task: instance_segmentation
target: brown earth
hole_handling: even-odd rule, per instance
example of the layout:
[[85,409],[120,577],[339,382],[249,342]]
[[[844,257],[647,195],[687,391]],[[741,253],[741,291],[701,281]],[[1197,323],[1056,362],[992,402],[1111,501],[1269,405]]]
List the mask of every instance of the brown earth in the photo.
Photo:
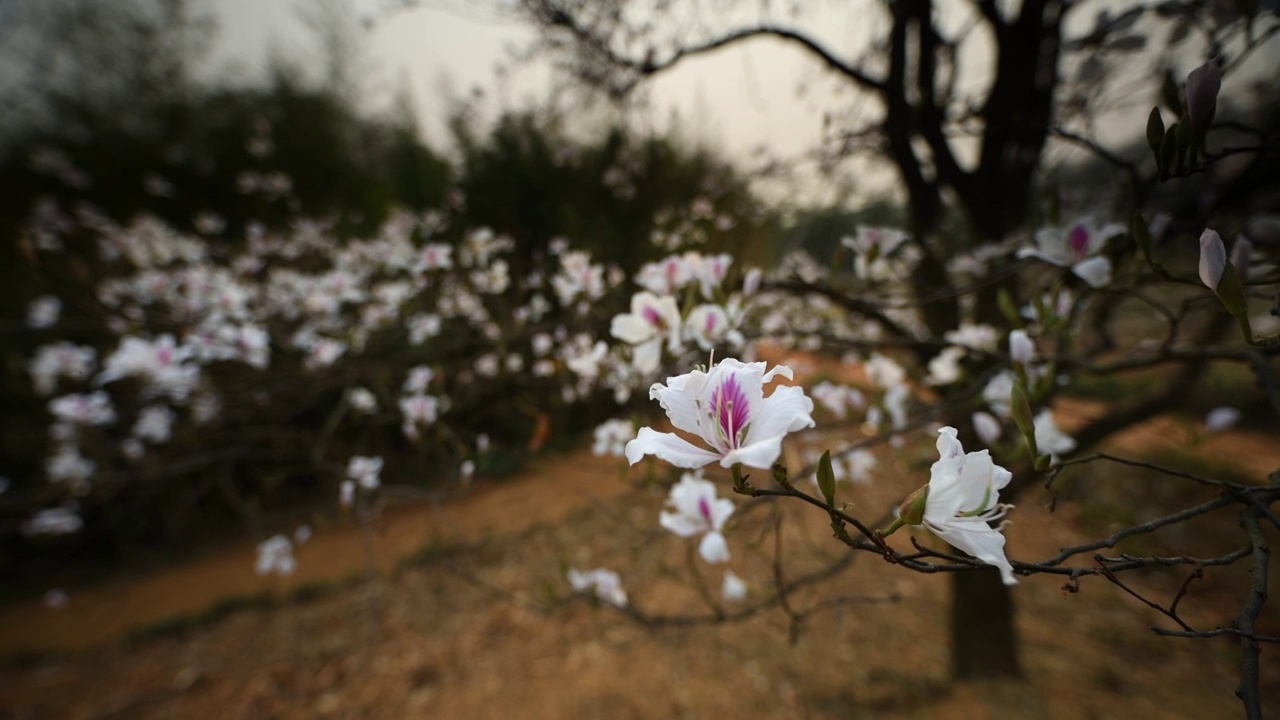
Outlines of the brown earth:
[[[689,576],[688,547],[654,523],[664,493],[643,483],[643,468],[623,480],[618,461],[580,453],[537,460],[518,478],[480,486],[447,504],[400,505],[385,514],[374,536],[376,579],[347,584],[316,599],[244,611],[149,642],[117,643],[130,629],[202,610],[221,598],[270,592],[282,597],[311,583],[359,578],[367,571],[361,533],[355,525],[322,531],[298,550],[298,572],[287,580],[258,578],[252,571],[253,548],[249,545],[141,578],[70,589],[70,605],[59,612],[33,600],[0,608],[0,649],[73,650],[0,669],[0,718],[304,718],[501,717],[990,718],[1237,717],[1238,643],[1229,639],[1181,640],[1158,637],[1145,628],[1163,619],[1105,581],[1086,578],[1079,593],[1066,593],[1057,577],[1029,576],[1014,591],[1026,678],[1021,682],[962,684],[947,680],[947,577],[910,573],[864,553],[824,582],[789,593],[787,605],[806,619],[797,625],[771,599],[776,588],[773,561],[779,536],[787,581],[844,557],[820,514],[797,504],[741,503],[729,535],[733,568],[752,588],[746,606],[766,605],[746,618],[717,623]],[[1034,491],[1023,500],[1008,531],[1011,556],[1032,560],[1099,535],[1082,531],[1081,505],[1065,500],[1051,514]],[[879,453],[883,483],[841,491],[857,514],[877,518],[925,475],[931,447]],[[690,622],[654,628],[582,598],[569,599],[566,567],[617,569],[635,607],[651,615],[684,615]],[[1186,618],[1205,629],[1230,621],[1244,599],[1245,568],[1213,569],[1184,602]],[[1264,434],[1235,432],[1204,439],[1196,451],[1259,479],[1280,466],[1280,447]],[[1184,450],[1192,440],[1185,425],[1165,417],[1130,430],[1112,449]],[[1168,599],[1186,574],[1181,571],[1149,573],[1134,581],[1141,591]],[[1265,647],[1263,692],[1274,712],[1280,711],[1280,666]],[[716,599],[722,571],[697,560],[692,563]],[[1106,408],[1077,402],[1065,408],[1064,424]],[[906,532],[893,537],[900,547],[910,547]]]

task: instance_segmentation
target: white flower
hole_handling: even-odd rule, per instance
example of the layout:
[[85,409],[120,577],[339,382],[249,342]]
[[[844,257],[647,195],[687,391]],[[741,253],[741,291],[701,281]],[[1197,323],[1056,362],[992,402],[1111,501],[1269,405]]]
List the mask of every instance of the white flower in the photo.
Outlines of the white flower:
[[34,299],[28,307],[27,324],[30,329],[42,329],[51,327],[57,323],[62,307],[62,301],[55,296],[49,295]]
[[1008,507],[999,503],[998,493],[1013,477],[1009,471],[992,463],[988,449],[965,454],[954,427],[940,428],[937,446],[941,458],[932,466],[922,523],[938,536],[981,561],[999,567],[1004,585],[1016,584],[1013,570],[1004,553],[1005,538],[999,531],[990,527],[989,522],[1003,517]]
[[1014,329],[1009,336],[1009,351],[1011,360],[1028,368],[1037,358],[1036,348],[1025,329]]
[[635,426],[630,420],[620,419],[610,419],[598,426],[593,432],[594,442],[592,448],[593,455],[602,456],[606,455],[620,457],[624,455],[626,443],[635,437]]
[[255,571],[259,576],[264,576],[273,572],[283,576],[292,574],[296,568],[296,562],[293,556],[293,546],[289,538],[284,535],[280,534],[272,537],[257,546],[257,559],[255,565]]
[[611,322],[610,333],[613,337],[635,346],[633,361],[637,369],[644,373],[656,372],[660,364],[664,339],[670,352],[677,352],[681,349],[680,340],[681,323],[680,314],[674,298],[642,291],[633,295],[631,302],[631,312],[615,316]]
[[724,575],[721,590],[722,597],[727,602],[740,602],[746,599],[748,589],[746,583],[730,569],[726,569]]
[[1073,451],[1076,447],[1077,443],[1072,437],[1062,432],[1057,426],[1053,418],[1052,412],[1046,407],[1033,419],[1034,433],[1037,449],[1042,453],[1050,453],[1053,462],[1057,462],[1058,456]]
[[571,568],[566,575],[574,591],[579,593],[591,591],[602,601],[619,608],[625,608],[628,603],[626,592],[622,587],[620,577],[616,572],[601,567],[584,573]]
[[786,434],[815,425],[812,417],[813,403],[799,386],[777,387],[769,397],[763,396],[763,385],[777,376],[792,378],[790,367],[776,366],[766,373],[764,361],[746,364],[728,357],[707,372],[696,370],[684,375],[668,378],[667,384],[655,383],[650,390],[650,397],[659,401],[675,428],[701,438],[711,449],[701,448],[672,433],[661,433],[645,426],[626,448],[627,461],[635,465],[643,456],[653,454],[679,467],[698,468],[715,461],[727,468],[739,463],[753,467],[769,468],[781,453],[782,439]]
[[1235,426],[1241,420],[1241,413],[1237,408],[1226,406],[1211,409],[1206,415],[1204,421],[1206,431],[1211,433],[1222,432]]
[[73,511],[63,507],[57,507],[39,511],[25,522],[21,528],[24,535],[57,535],[72,534],[79,531],[83,526],[83,521],[80,516]]
[[997,418],[990,414],[982,411],[972,413],[972,422],[975,432],[983,443],[989,446],[997,442],[1003,433],[1003,427]]
[[166,405],[152,405],[141,410],[133,429],[132,434],[137,438],[155,443],[165,443],[171,438],[171,428],[174,417],[173,411]]
[[1124,233],[1123,225],[1108,224],[1099,228],[1092,220],[1084,219],[1069,228],[1044,228],[1035,234],[1036,248],[1022,248],[1017,252],[1018,257],[1035,257],[1057,266],[1071,268],[1072,272],[1094,288],[1100,288],[1110,283],[1112,266],[1108,259],[1098,255],[1108,240]]
[[691,311],[683,327],[683,338],[696,342],[702,350],[709,351],[718,344],[726,341],[735,347],[740,346],[743,340],[742,335],[732,327],[730,317],[722,306],[713,304],[704,304],[696,307]]
[[383,467],[383,457],[353,456],[349,461],[347,472],[348,478],[355,481],[363,488],[370,490],[376,489],[380,484],[380,473]]
[[1006,370],[994,375],[983,390],[983,399],[997,417],[1009,417],[1011,409],[1011,397],[1015,380],[1015,376],[1013,372]]
[[928,375],[925,380],[928,385],[943,386],[959,381],[963,374],[959,361],[966,353],[966,348],[958,346],[952,346],[946,348],[928,362]]
[[364,387],[356,387],[347,391],[347,400],[350,405],[356,412],[366,415],[376,413],[378,409],[378,402],[376,397],[373,392]]
[[49,412],[61,421],[82,425],[108,425],[115,422],[116,416],[109,395],[103,391],[96,391],[89,394],[72,394],[53,399],[48,405]]
[[661,526],[681,537],[687,538],[702,535],[699,547],[699,553],[707,563],[721,563],[730,559],[727,544],[721,532],[724,524],[736,509],[733,502],[726,498],[717,498],[715,484],[701,478],[699,473],[684,473],[679,482],[672,486],[666,504],[673,512],[664,511],[660,513],[659,521]]
[[340,485],[339,500],[341,508],[349,508],[354,502],[356,486],[354,481],[349,480],[343,480]]
[[971,324],[965,323],[955,330],[949,331],[944,334],[944,339],[949,343],[967,348],[988,352],[995,351],[998,340],[998,331],[990,325],[984,324]]

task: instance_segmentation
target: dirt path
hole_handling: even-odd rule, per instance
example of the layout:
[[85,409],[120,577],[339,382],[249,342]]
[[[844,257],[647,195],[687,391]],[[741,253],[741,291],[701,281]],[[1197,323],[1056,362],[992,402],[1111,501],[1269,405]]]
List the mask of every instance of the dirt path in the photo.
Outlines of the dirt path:
[[[0,652],[76,649],[116,641],[134,629],[179,616],[198,614],[220,601],[271,593],[283,598],[299,588],[320,583],[338,583],[364,574],[368,568],[361,529],[355,523],[319,532],[296,550],[297,572],[287,577],[255,575],[255,546],[244,542],[201,560],[133,578],[111,581],[85,588],[69,588],[69,604],[59,611],[46,607],[39,597],[0,607]],[[626,485],[616,481],[621,467],[615,458],[597,458],[586,452],[536,459],[516,478],[480,484],[446,504],[418,503],[393,508],[384,515],[374,534],[374,556],[380,575],[387,576],[406,559],[426,546],[478,542],[489,536],[518,534],[538,523],[558,523],[593,497],[606,500],[625,490]]]

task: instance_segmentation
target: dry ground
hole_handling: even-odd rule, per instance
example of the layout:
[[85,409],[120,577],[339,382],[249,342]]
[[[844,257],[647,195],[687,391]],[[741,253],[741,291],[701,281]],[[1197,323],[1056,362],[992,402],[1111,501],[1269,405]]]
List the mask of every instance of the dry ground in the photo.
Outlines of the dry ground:
[[[582,453],[538,460],[520,477],[483,486],[442,506],[404,506],[388,512],[376,534],[377,579],[367,582],[359,528],[324,529],[298,552],[299,573],[287,581],[256,578],[248,545],[154,575],[70,590],[71,604],[58,612],[33,601],[0,608],[0,650],[66,648],[74,650],[0,668],[0,718],[715,718],[1237,718],[1238,645],[1229,639],[1183,640],[1160,638],[1145,628],[1161,618],[1103,580],[1086,580],[1079,594],[1066,593],[1055,577],[1030,576],[1014,589],[1026,676],[1023,682],[960,684],[947,680],[948,578],[910,573],[863,553],[834,576],[789,595],[791,610],[809,615],[798,627],[769,599],[774,593],[773,559],[780,536],[787,581],[843,557],[821,514],[795,504],[740,503],[737,523],[729,531],[733,567],[752,587],[747,606],[767,605],[744,619],[716,623],[689,576],[687,545],[655,527],[663,492],[644,483],[641,471],[623,480],[616,461]],[[1032,561],[1098,534],[1100,520],[1080,518],[1082,505],[1067,501],[1050,514],[1037,490],[1021,501],[1008,532],[1011,556]],[[281,597],[316,582],[357,578],[312,599],[246,610],[143,642],[119,642],[131,628],[203,609],[219,598],[272,592]],[[567,599],[566,567],[608,566],[620,572],[634,606],[649,614],[694,616],[694,622],[651,628],[583,598]],[[877,517],[926,476],[929,448],[881,454],[884,483],[840,491],[864,517]],[[1244,598],[1244,567],[1212,571],[1184,603],[1188,619],[1207,628],[1230,620]],[[1200,451],[1257,477],[1280,466],[1280,448],[1265,434],[1234,433],[1209,440]],[[1189,442],[1182,426],[1166,418],[1135,429],[1115,445],[1172,450]],[[1264,698],[1280,713],[1280,664],[1270,646],[1264,649]],[[1138,586],[1166,599],[1184,577],[1180,571],[1143,575]],[[721,574],[699,561],[692,563],[716,596]],[[1069,411],[1081,417],[1102,409],[1079,404]],[[908,532],[893,538],[906,548]]]

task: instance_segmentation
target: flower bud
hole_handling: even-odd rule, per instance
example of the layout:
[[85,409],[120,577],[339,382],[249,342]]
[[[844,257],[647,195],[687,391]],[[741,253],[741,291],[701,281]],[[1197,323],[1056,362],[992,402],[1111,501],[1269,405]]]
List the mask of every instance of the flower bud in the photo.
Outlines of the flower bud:
[[913,492],[904,500],[899,509],[899,518],[903,524],[912,525],[920,525],[923,520],[929,487],[925,485]]
[[1227,260],[1224,244],[1219,234],[1211,229],[1205,229],[1200,238],[1199,277],[1206,286],[1216,292],[1223,275]]
[[1212,121],[1216,110],[1217,99],[1221,86],[1221,73],[1214,58],[1190,72],[1186,82],[1186,95],[1187,113],[1195,130],[1202,133]]

